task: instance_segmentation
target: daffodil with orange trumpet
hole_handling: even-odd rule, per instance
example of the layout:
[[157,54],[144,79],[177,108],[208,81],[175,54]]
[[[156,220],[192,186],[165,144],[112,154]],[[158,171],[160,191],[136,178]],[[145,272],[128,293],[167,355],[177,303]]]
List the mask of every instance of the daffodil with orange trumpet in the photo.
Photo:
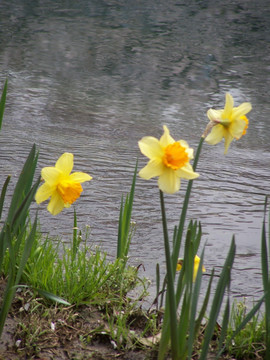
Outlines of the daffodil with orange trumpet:
[[41,177],[45,182],[41,185],[36,194],[35,199],[38,204],[50,198],[47,208],[52,215],[56,215],[62,211],[64,207],[68,207],[78,199],[83,190],[81,183],[91,180],[91,176],[82,172],[75,172],[71,174],[73,167],[73,154],[69,153],[63,153],[57,161],[54,167],[44,167],[41,172]]
[[148,180],[151,178],[158,176],[158,184],[159,188],[162,192],[172,194],[176,192],[180,189],[180,179],[184,178],[189,180],[197,178],[199,174],[193,171],[193,169],[189,162],[193,157],[193,150],[189,147],[187,142],[183,140],[175,141],[171,136],[167,126],[163,125],[164,132],[159,141],[156,137],[143,137],[138,143],[140,149],[143,154],[150,159],[148,163],[144,168],[140,170],[139,175],[141,177]]
[[243,103],[237,107],[234,107],[234,101],[232,95],[226,92],[226,100],[224,109],[216,110],[212,108],[208,110],[207,115],[210,121],[211,132],[206,136],[205,141],[210,144],[214,145],[220,142],[224,137],[225,141],[225,149],[224,154],[226,154],[231,143],[233,139],[239,140],[245,134],[248,127],[249,121],[245,115],[251,111],[252,107],[250,103],[248,102]]

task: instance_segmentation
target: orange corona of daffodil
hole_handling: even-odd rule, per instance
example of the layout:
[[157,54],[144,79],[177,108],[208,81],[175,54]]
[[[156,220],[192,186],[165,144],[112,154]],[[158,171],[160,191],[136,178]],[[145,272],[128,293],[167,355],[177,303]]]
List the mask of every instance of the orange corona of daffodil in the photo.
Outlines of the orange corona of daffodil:
[[[200,257],[196,255],[194,259],[193,277],[193,282],[195,282],[197,275],[198,270],[200,262]],[[177,267],[176,270],[179,271],[181,270],[183,263],[183,259],[178,259]],[[205,272],[206,270],[204,266],[202,264],[202,272]]]
[[41,176],[45,183],[41,185],[36,194],[35,199],[38,204],[50,198],[51,198],[47,208],[52,215],[56,215],[62,211],[64,207],[68,207],[79,198],[81,193],[84,190],[80,184],[93,178],[89,175],[82,172],[75,172],[71,174],[73,167],[73,154],[69,153],[63,153],[57,161],[54,167],[44,167],[41,172]]
[[193,171],[193,169],[189,162],[193,157],[193,151],[184,140],[176,141],[172,138],[167,127],[163,125],[164,133],[159,140],[153,137],[143,137],[138,143],[140,149],[143,154],[151,160],[148,163],[144,168],[140,170],[139,175],[143,178],[149,180],[149,179],[157,176],[159,177],[158,181],[159,189],[165,193],[173,194],[180,189],[180,178],[191,179],[198,178],[199,174]]
[[245,115],[250,112],[252,108],[251,104],[247,102],[243,103],[237,107],[233,107],[234,103],[233,97],[228,93],[226,93],[226,100],[224,109],[220,110],[209,109],[207,113],[208,118],[213,122],[213,126],[210,134],[206,137],[205,141],[212,145],[219,143],[224,137],[225,141],[225,150],[224,154],[226,154],[228,150],[229,146],[233,139],[239,140],[245,134],[248,127],[249,121]]

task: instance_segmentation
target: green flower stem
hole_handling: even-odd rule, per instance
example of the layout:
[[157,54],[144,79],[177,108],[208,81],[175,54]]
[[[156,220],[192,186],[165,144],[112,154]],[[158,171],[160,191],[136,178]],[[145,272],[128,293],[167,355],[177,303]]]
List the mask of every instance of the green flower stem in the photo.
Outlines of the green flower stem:
[[[177,235],[173,250],[172,259],[172,264],[174,272],[172,273],[175,275],[177,263],[178,260],[181,243],[182,236],[188,207],[191,192],[193,181],[194,180],[190,180],[188,183],[182,210],[178,228]],[[193,164],[193,169],[195,172],[199,158],[203,143],[205,138],[202,136],[198,145]]]
[[160,199],[161,207],[162,219],[164,238],[164,242],[166,261],[167,272],[168,290],[167,300],[166,302],[169,306],[170,328],[171,332],[171,336],[172,358],[174,359],[178,359],[178,339],[177,332],[178,334],[177,320],[177,316],[175,296],[174,287],[174,278],[172,268],[172,264],[171,259],[169,242],[166,217],[164,201],[163,193],[160,189]]
[[[182,281],[178,281],[176,296],[173,290],[173,300],[169,299],[172,297],[171,295],[169,283],[169,271],[170,269],[172,278],[171,281],[173,285],[174,283],[173,279],[175,278],[177,262],[178,260],[182,237],[186,216],[188,205],[192,187],[193,181],[194,180],[190,180],[188,184],[186,192],[182,210],[181,215],[177,232],[173,246],[173,252],[171,257],[169,261],[167,259],[167,253],[166,256],[167,269],[168,281],[168,296],[166,297],[165,312],[164,316],[163,323],[162,335],[160,343],[158,359],[160,360],[164,358],[169,340],[170,337],[173,345],[173,340],[172,338],[176,332],[173,328],[176,325],[172,325],[172,319],[173,315],[170,302],[173,301],[175,309],[175,315],[173,320],[177,323],[176,316],[176,310],[179,303],[180,302]],[[201,151],[201,149],[205,138],[206,137],[202,136],[198,145],[193,164],[193,169],[195,172]],[[160,197],[163,202],[163,195],[160,190]],[[166,227],[166,222],[165,209],[164,210],[165,225]],[[168,265],[170,262],[171,266],[168,270]],[[169,311],[166,309],[169,304]],[[161,208],[165,206],[161,203]],[[165,234],[164,236],[164,242],[165,240]],[[164,223],[163,226],[164,229]],[[167,226],[166,229],[167,232]]]

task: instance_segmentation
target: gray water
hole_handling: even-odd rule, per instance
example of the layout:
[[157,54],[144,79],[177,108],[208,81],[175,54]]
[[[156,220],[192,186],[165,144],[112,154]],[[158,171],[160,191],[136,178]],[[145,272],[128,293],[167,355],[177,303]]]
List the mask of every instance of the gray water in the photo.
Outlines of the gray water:
[[[227,155],[223,156],[224,144],[213,146],[204,144],[198,168],[200,176],[194,183],[188,216],[201,222],[203,230],[202,244],[206,244],[205,264],[208,274],[214,266],[218,274],[228,251],[232,236],[236,236],[237,253],[232,276],[232,294],[236,297],[258,298],[262,291],[260,268],[260,238],[264,198],[269,192],[270,156],[269,152],[270,122],[270,6],[268,0],[220,1],[127,0],[66,1],[0,0],[0,85],[8,78],[9,82],[6,111],[0,138],[0,179],[2,184],[7,174],[12,174],[14,184],[32,144],[36,143],[40,151],[38,173],[43,166],[51,166],[63,152],[72,152],[75,156],[74,170],[88,172],[94,179],[84,185],[84,192],[76,204],[79,227],[91,226],[90,242],[101,245],[113,259],[116,253],[118,216],[121,196],[129,191],[137,157],[141,169],[148,161],[140,154],[137,143],[143,136],[161,137],[163,124],[167,125],[175,139],[185,139],[195,150],[207,122],[206,110],[211,107],[222,108],[227,91],[233,95],[236,105],[249,100],[254,108],[248,115],[250,122],[247,134],[239,141],[232,143]],[[160,221],[159,196],[156,179],[148,181],[137,178],[133,218],[136,223],[136,232],[132,240],[130,255],[132,265],[144,264],[145,270],[142,274],[154,281],[151,290],[154,295],[155,266],[157,262],[165,269],[162,230]],[[54,217],[47,212],[45,204],[40,204],[39,211],[42,231],[61,236],[67,243],[72,238],[73,207]],[[186,185],[183,179],[180,193],[165,198],[170,231],[177,224]]]

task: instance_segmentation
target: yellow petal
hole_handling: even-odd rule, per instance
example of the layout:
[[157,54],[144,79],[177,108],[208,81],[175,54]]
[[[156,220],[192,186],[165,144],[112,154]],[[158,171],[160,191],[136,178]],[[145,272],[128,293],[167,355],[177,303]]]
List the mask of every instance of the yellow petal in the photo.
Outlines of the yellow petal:
[[169,168],[165,168],[165,170],[159,177],[158,181],[159,189],[165,193],[172,194],[180,190],[180,179],[177,175],[175,171]]
[[233,109],[232,115],[233,119],[238,119],[242,116],[245,115],[252,110],[252,108],[251,104],[246,102]]
[[214,121],[218,121],[222,118],[221,117],[223,110],[220,110],[210,109],[207,111],[207,115],[209,119],[209,120]]
[[61,173],[59,170],[54,167],[44,167],[41,171],[41,175],[42,177],[45,181],[47,183],[51,186],[56,186],[59,181],[60,177],[61,177]]
[[232,96],[230,95],[232,94],[226,93],[226,98],[224,110],[222,114],[222,119],[228,119],[230,116],[233,109],[234,101]]
[[233,139],[233,136],[229,133],[231,132],[227,131],[224,133],[225,143],[225,149],[224,154],[226,154],[231,143]]
[[159,140],[153,137],[143,137],[138,143],[140,149],[143,155],[147,156],[149,159],[160,158],[163,156],[163,151],[160,145]]
[[210,133],[206,138],[205,141],[212,145],[214,145],[220,142],[224,136],[224,134],[226,130],[223,125],[219,124],[216,124],[212,129]]
[[[198,270],[200,262],[200,260],[199,256],[196,255],[194,259],[193,277],[193,282],[195,282],[197,275]],[[206,271],[204,266],[202,264],[202,272],[205,272]]]
[[193,149],[189,147],[188,143],[184,140],[179,140],[181,141],[178,141],[181,146],[185,148],[185,151],[188,155],[189,160],[193,159],[194,150]]
[[37,190],[35,197],[35,201],[36,199],[37,204],[39,204],[44,201],[48,199],[52,194],[54,189],[49,185],[46,183],[42,184],[44,185],[39,186],[41,187]]
[[247,124],[246,124],[245,120],[241,119],[240,119],[232,122],[228,129],[230,133],[234,138],[239,139],[242,135],[245,128]]
[[178,176],[185,179],[191,180],[196,178],[200,175],[198,173],[194,172],[192,166],[190,164],[186,164],[181,168],[177,170],[176,171],[177,176]]
[[161,146],[164,147],[168,146],[170,144],[174,143],[175,141],[171,136],[169,131],[166,125],[163,126],[164,132],[165,133],[161,136],[160,141]]
[[52,215],[56,215],[62,211],[64,207],[64,202],[60,195],[59,195],[57,191],[55,191],[52,196],[50,201],[47,207],[48,210]]
[[158,176],[163,172],[164,166],[162,162],[162,160],[150,160],[146,166],[142,169],[139,172],[139,176],[147,180],[148,180],[153,177]]
[[90,181],[92,178],[91,176],[86,173],[80,172],[76,172],[72,173],[69,177],[70,180],[75,182],[82,183],[86,181]]
[[69,175],[73,168],[73,154],[69,153],[64,153],[64,154],[60,156],[55,165],[55,168],[59,169],[64,175]]

